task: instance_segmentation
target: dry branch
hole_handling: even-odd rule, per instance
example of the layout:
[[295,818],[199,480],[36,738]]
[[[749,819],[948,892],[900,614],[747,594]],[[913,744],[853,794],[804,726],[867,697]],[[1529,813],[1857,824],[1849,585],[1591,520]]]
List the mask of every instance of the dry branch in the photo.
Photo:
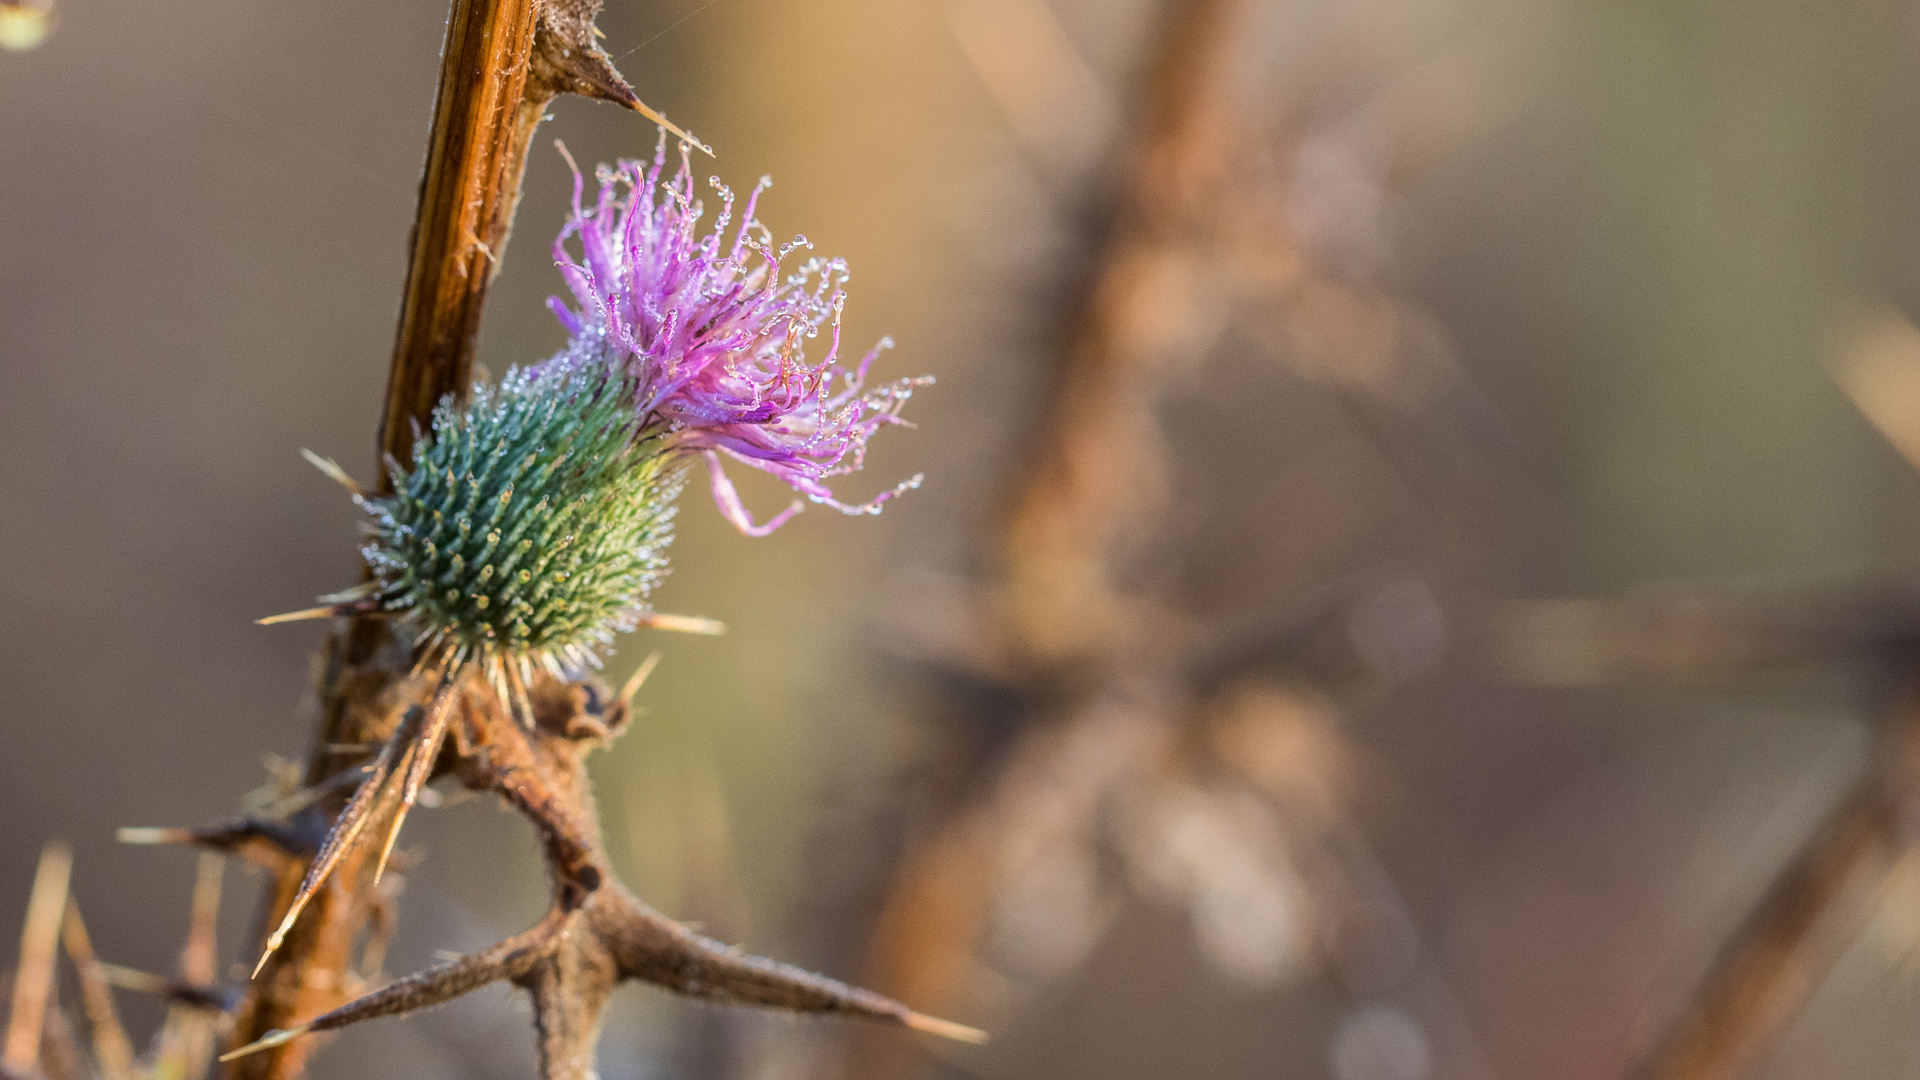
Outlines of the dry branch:
[[[1141,581],[1128,542],[1174,532],[1165,520],[1174,457],[1159,432],[1159,414],[1178,378],[1200,364],[1228,325],[1347,405],[1356,423],[1414,485],[1437,489],[1463,472],[1456,434],[1478,421],[1429,389],[1463,382],[1409,342],[1418,315],[1383,286],[1332,266],[1294,230],[1293,147],[1266,130],[1236,86],[1249,10],[1241,0],[1168,0],[1163,9],[1117,192],[1084,294],[1070,314],[1048,403],[994,539],[997,580],[957,598],[949,624],[898,651],[983,703],[978,751],[944,779],[952,802],[893,866],[869,947],[870,978],[879,988],[943,1012],[1005,1000],[1007,988],[1045,983],[1084,958],[1127,897],[1154,893],[1195,915],[1227,876],[1202,864],[1240,866],[1291,914],[1266,957],[1295,948],[1354,998],[1406,989],[1423,959],[1407,907],[1352,820],[1347,780],[1357,756],[1334,723],[1340,708],[1406,676],[1355,652],[1349,620],[1379,582],[1345,582],[1314,598],[1288,596],[1253,620],[1207,620],[1192,599]],[[1064,77],[987,56],[993,24],[959,24],[968,52],[1022,134],[1041,118],[1018,111]],[[838,1075],[906,1077],[925,1063],[858,1032]],[[1206,938],[1196,915],[1198,946],[1219,975],[1279,979],[1295,958],[1265,959]],[[1181,812],[1203,817],[1219,842],[1211,853],[1156,844],[1154,829]],[[1246,743],[1285,745],[1286,766],[1261,771]],[[968,5],[1002,13],[1001,30],[1041,4]],[[1382,134],[1398,150],[1414,120]],[[1243,740],[1221,738],[1225,726],[1259,732]],[[1386,438],[1389,420],[1414,438]]]
[[[226,1056],[237,1062],[301,1046],[305,1037],[381,1017],[399,1016],[448,1001],[495,982],[511,982],[532,994],[544,1080],[584,1080],[593,1075],[594,1050],[607,997],[618,983],[633,979],[716,1002],[858,1016],[948,1037],[978,1041],[980,1032],[915,1013],[886,998],[780,963],[749,955],[697,934],[648,908],[611,878],[585,767],[585,755],[624,731],[631,714],[629,705],[596,683],[567,683],[545,677],[530,688],[534,727],[527,731],[476,672],[459,686],[454,737],[436,767],[474,789],[499,794],[530,820],[540,836],[552,891],[552,905],[539,924],[488,949],[408,977],[295,1025],[269,1032]],[[403,720],[394,742],[412,738]]]
[[1849,662],[1881,667],[1902,681],[1880,724],[1869,766],[1763,892],[1634,1073],[1641,1080],[1736,1080],[1750,1072],[1818,987],[1893,867],[1910,846],[1909,823],[1920,809],[1920,690],[1912,682],[1916,643],[1920,643],[1920,603],[1910,582],[1892,581],[1797,595],[1747,597],[1672,590],[1620,601],[1568,600],[1528,604],[1518,610],[1507,635],[1508,660],[1520,677],[1546,684],[1583,685],[1640,680],[1725,681],[1774,671],[1784,666]]
[[[647,112],[594,41],[592,21],[601,6],[594,0],[454,0],[449,21],[376,460],[410,462],[413,437],[442,396],[463,393],[469,384],[483,303],[507,241],[532,133],[555,95],[576,92]],[[363,877],[364,850],[348,853],[280,950],[267,962],[238,1011],[232,1038],[240,1045],[333,1009],[350,993],[353,943],[382,902]],[[310,809],[323,827],[342,809],[334,778],[362,763],[362,756],[338,748],[377,743],[389,732],[378,730],[410,660],[375,619],[356,619],[329,642],[321,686],[322,718],[308,762],[306,787],[331,791]],[[301,1074],[312,1043],[302,1042],[242,1060],[233,1073],[248,1080],[288,1080]],[[297,857],[278,868],[263,922],[276,925],[291,904],[307,866]],[[390,491],[390,475],[380,467],[377,487]]]

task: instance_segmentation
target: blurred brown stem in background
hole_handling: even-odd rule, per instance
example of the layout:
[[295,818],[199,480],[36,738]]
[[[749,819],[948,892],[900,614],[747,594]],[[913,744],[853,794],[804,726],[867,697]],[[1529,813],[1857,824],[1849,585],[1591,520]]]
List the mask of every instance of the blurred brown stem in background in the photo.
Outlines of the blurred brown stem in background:
[[[181,978],[172,981],[102,963],[94,953],[89,936],[68,887],[72,860],[67,845],[56,840],[43,848],[22,939],[21,960],[11,978],[11,1005],[6,1030],[6,1054],[0,1058],[0,1080],[183,1080],[204,1076],[212,1057],[214,1040],[226,1007],[225,994],[207,991],[214,979],[214,936],[223,859],[210,853],[202,855],[187,945],[181,957]],[[165,994],[171,1002],[146,1063],[138,1062],[111,999],[111,986]],[[62,943],[77,976],[93,1053],[90,1060],[76,1041],[77,1028],[58,998],[55,952]],[[196,996],[174,993],[191,987],[201,990]]]
[[[1005,580],[1000,606],[978,630],[996,675],[1016,681],[1054,676],[1072,687],[1069,714],[1086,707],[1085,692],[1120,678],[1118,650],[1135,653],[1110,638],[1122,628],[1153,632],[1123,617],[1108,572],[1108,549],[1118,528],[1151,509],[1162,467],[1151,409],[1180,314],[1161,291],[1180,276],[1201,206],[1220,195],[1226,159],[1223,79],[1240,5],[1234,0],[1177,0],[1166,8],[1109,240],[1069,333],[1036,446],[1008,508],[999,550]],[[1077,735],[1067,716],[1023,742],[992,793],[959,812],[900,865],[875,934],[870,964],[879,985],[913,1000],[957,1004],[998,883],[993,851],[1003,833],[1050,817],[1029,815],[1025,804],[1058,786],[1097,791],[1113,768],[1124,768],[1142,740],[1158,745],[1167,735],[1143,716],[1107,715]],[[858,1047],[849,1056],[867,1066],[882,1049]],[[1131,687],[1153,675],[1135,671]]]
[[[978,752],[926,833],[910,839],[887,880],[866,963],[879,989],[944,1012],[990,1010],[1007,985],[1058,978],[1085,956],[1131,891],[1186,907],[1214,973],[1257,986],[1281,981],[1307,952],[1351,999],[1409,990],[1420,952],[1405,906],[1349,812],[1359,755],[1336,728],[1341,707],[1401,677],[1356,654],[1346,629],[1355,609],[1376,601],[1415,636],[1438,634],[1431,597],[1417,580],[1337,586],[1332,597],[1279,596],[1252,620],[1197,616],[1177,593],[1129,585],[1126,545],[1163,533],[1175,460],[1159,415],[1180,377],[1204,364],[1228,324],[1251,330],[1261,351],[1342,399],[1376,397],[1404,427],[1457,403],[1427,398],[1440,379],[1410,347],[1412,314],[1382,289],[1317,262],[1292,225],[1287,155],[1241,101],[1248,6],[1236,0],[1174,0],[1163,7],[1113,205],[1102,221],[1091,276],[1066,322],[1048,401],[990,547],[996,579],[976,588],[959,585],[942,625],[890,638],[890,647],[924,664],[942,685],[978,688],[1018,716],[1003,753]],[[1075,84],[1071,75],[996,62],[984,44],[1014,26],[1026,38],[1066,41],[1039,3],[970,3],[956,13],[956,31],[1015,131],[1044,141],[1027,149],[1043,155],[1073,121],[1037,110],[1043,89]],[[926,1063],[908,1047],[852,1031],[837,1075],[911,1076]],[[1039,172],[1082,182],[1094,172],[1083,162],[1040,162]],[[1392,86],[1375,114],[1392,114],[1406,87]],[[1445,465],[1450,446],[1429,450],[1424,466]]]
[[1749,1073],[1801,1010],[1882,894],[1891,873],[1911,847],[1911,827],[1920,811],[1920,691],[1911,674],[1920,662],[1920,596],[1909,582],[1886,582],[1796,596],[1752,599],[1686,592],[1618,601],[1569,600],[1531,603],[1518,609],[1509,630],[1508,662],[1517,675],[1536,684],[1571,686],[1647,680],[1715,681],[1791,666],[1864,662],[1895,687],[1882,710],[1867,769],[1813,831],[1754,903],[1634,1073],[1639,1080],[1735,1080]]
[[1908,702],[1896,722],[1895,742],[1884,749],[1886,769],[1875,769],[1835,810],[1771,887],[1716,960],[1696,997],[1688,1004],[1640,1076],[1647,1080],[1736,1080],[1747,1073],[1815,989],[1855,923],[1865,893],[1872,893],[1893,867],[1903,846],[1898,823],[1916,793],[1916,706]]
[[72,855],[66,844],[49,844],[41,855],[21,938],[20,958],[14,981],[4,1047],[0,1049],[0,1062],[17,1071],[30,1071],[38,1067],[41,1041],[54,983],[54,964],[59,930],[67,900]]
[[[1712,683],[1785,668],[1857,664],[1884,688],[1867,767],[1760,894],[1634,1071],[1637,1080],[1736,1080],[1756,1067],[1813,994],[1874,907],[1885,902],[1895,868],[1913,853],[1913,828],[1920,815],[1920,589],[1912,580],[1893,579],[1776,597],[1743,597],[1692,590],[1667,590],[1625,600],[1558,600],[1521,604],[1509,621],[1505,651],[1508,667],[1521,679],[1538,685],[1583,686],[1654,680]],[[1899,312],[1880,306],[1853,313],[1833,375],[1862,413],[1915,469],[1920,467],[1911,394],[1920,381],[1920,332]]]
[[1035,449],[1009,509],[1000,555],[1005,565],[1005,644],[1016,666],[1068,664],[1111,648],[1095,636],[1120,625],[1107,565],[1110,546],[1122,525],[1152,511],[1165,479],[1152,411],[1166,364],[1179,357],[1185,331],[1181,288],[1194,286],[1195,247],[1206,241],[1212,212],[1225,196],[1231,131],[1227,97],[1231,50],[1243,6],[1236,0],[1175,0],[1162,15],[1165,28],[1144,92],[1133,144],[1125,161],[1124,184],[1105,253],[1070,332]]

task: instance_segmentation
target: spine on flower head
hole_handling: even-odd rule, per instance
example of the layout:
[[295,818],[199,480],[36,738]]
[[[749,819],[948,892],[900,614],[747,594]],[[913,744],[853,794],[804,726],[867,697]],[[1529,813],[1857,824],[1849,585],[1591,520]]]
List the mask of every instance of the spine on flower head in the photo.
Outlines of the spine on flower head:
[[427,652],[446,651],[457,661],[509,657],[553,668],[587,666],[645,611],[645,596],[665,572],[671,520],[684,469],[667,454],[660,433],[644,431],[631,412],[632,379],[623,368],[588,355],[565,354],[536,368],[511,370],[496,389],[477,384],[464,408],[443,400],[410,471],[391,463],[394,494],[361,500],[373,519],[364,553],[374,572],[378,605],[410,622]]
[[[883,427],[901,424],[900,408],[930,377],[900,379],[868,390],[867,370],[890,342],[884,340],[850,370],[837,360],[848,270],[843,260],[809,257],[784,277],[781,264],[812,245],[802,235],[777,246],[755,212],[769,179],[755,185],[730,236],[735,195],[713,177],[721,208],[709,231],[699,231],[704,209],[695,192],[688,149],[682,146],[678,170],[663,181],[667,157],[664,131],[652,162],[625,161],[598,170],[599,194],[591,208],[583,204],[584,180],[576,167],[572,214],[553,249],[575,304],[551,298],[548,304],[571,337],[570,352],[603,351],[632,375],[634,413],[644,428],[663,432],[669,452],[700,455],[708,466],[715,504],[744,534],[765,535],[792,517],[800,503],[756,525],[722,466],[723,456],[774,475],[807,499],[852,514],[878,513],[885,502],[920,483],[918,475],[863,503],[841,502],[826,481],[861,469],[868,440]],[[810,363],[805,346],[824,329],[830,334],[825,357]]]

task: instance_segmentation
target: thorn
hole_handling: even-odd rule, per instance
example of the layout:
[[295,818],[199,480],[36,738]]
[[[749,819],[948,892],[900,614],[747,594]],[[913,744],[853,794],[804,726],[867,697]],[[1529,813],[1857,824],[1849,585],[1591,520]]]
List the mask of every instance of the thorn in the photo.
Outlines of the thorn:
[[700,141],[694,136],[671,122],[662,114],[648,106],[636,96],[626,103],[628,107],[658,124],[681,140],[690,144],[711,158],[718,159],[711,146]]
[[109,984],[118,988],[135,992],[165,994],[171,990],[172,982],[167,978],[140,970],[106,962],[100,962],[100,969]]
[[534,712],[527,684],[528,680],[516,664],[503,662],[502,667],[505,673],[505,678],[512,693],[510,711],[517,713],[519,722],[530,728],[536,723]]
[[344,487],[355,497],[364,497],[367,492],[354,480],[333,460],[321,457],[310,450],[303,448],[301,452],[305,459],[330,478]]
[[[376,862],[372,883],[378,887],[407,814],[408,806],[404,803],[395,812],[389,826]],[[404,777],[410,777],[421,750],[417,747],[410,747],[396,766],[396,771]],[[407,782],[403,779],[403,790]]]
[[640,113],[709,156],[714,156],[712,148],[669,121],[662,114],[643,103],[591,34],[572,39],[567,31],[542,19],[537,30],[530,81],[538,81],[550,93],[570,93],[623,106]]
[[630,707],[635,696],[662,658],[662,651],[654,650],[643,662],[623,686],[619,695],[622,702]]
[[368,581],[338,592],[323,595],[317,598],[331,604],[347,604],[366,599],[376,594],[382,586],[376,581]]
[[257,625],[266,626],[305,620],[328,618],[343,613],[334,604],[265,617],[256,620]]
[[143,845],[192,844],[198,840],[191,829],[182,828],[133,827],[121,827],[116,832],[116,839],[121,843]]
[[311,1025],[302,1025],[295,1028],[273,1031],[254,1042],[220,1056],[217,1061],[224,1063],[258,1052],[279,1047],[309,1033]]
[[530,929],[505,940],[480,953],[460,956],[450,963],[407,976],[288,1030],[270,1032],[258,1041],[230,1053],[224,1060],[278,1046],[307,1034],[337,1030],[376,1017],[397,1016],[438,1005],[495,982],[517,978],[552,953],[573,921],[556,910]]
[[902,1019],[902,1024],[911,1029],[944,1038],[976,1045],[985,1045],[990,1037],[986,1031],[946,1020],[917,1013],[908,1013]]
[[450,665],[443,673],[441,683],[428,707],[429,713],[419,739],[409,750],[396,770],[403,775],[402,795],[376,863],[373,879],[375,886],[379,883],[405,820],[416,801],[439,756],[453,711],[453,702],[458,693],[457,678],[460,672]]
[[723,635],[727,630],[723,622],[709,618],[658,613],[649,613],[639,618],[638,626],[659,630],[714,636]]
[[230,1011],[232,1003],[224,989],[210,985],[196,985],[183,980],[171,979],[136,969],[101,961],[98,966],[109,986],[127,991],[161,996],[173,1003],[216,1012]]
[[280,946],[302,911],[332,872],[372,817],[376,801],[392,774],[392,757],[396,745],[410,738],[411,722],[405,718],[366,770],[367,776],[339,816],[310,866],[287,912],[278,926],[269,937],[250,978],[257,978],[267,961]]
[[490,264],[497,265],[497,259],[487,244],[481,240],[471,227],[463,227],[464,236],[472,246],[480,251],[487,259]]
[[[285,935],[292,926],[292,918],[284,920],[269,939],[255,967],[249,975],[249,980],[257,979],[267,961],[283,942]],[[297,912],[292,912],[291,917],[297,917]]]

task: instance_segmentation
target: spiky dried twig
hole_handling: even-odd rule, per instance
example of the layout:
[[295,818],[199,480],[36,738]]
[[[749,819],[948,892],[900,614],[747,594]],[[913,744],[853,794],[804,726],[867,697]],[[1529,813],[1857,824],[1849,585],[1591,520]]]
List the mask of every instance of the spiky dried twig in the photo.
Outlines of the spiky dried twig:
[[[563,91],[598,98],[649,114],[593,39],[599,0],[455,0],[451,10],[396,343],[380,430],[378,460],[409,461],[413,434],[444,395],[463,393],[470,381],[474,348],[486,292],[508,238],[531,136],[552,98]],[[356,849],[341,856],[332,883],[315,893],[279,951],[264,965],[237,1014],[233,1037],[243,1044],[339,1006],[350,984],[353,941],[382,902],[360,873],[367,853]],[[364,761],[334,747],[380,743],[392,732],[389,706],[411,664],[377,619],[358,618],[329,642],[319,694],[323,710],[305,780],[307,789],[332,791],[336,778]],[[243,1060],[233,1072],[246,1080],[289,1080],[302,1072],[311,1042],[301,1042]],[[291,907],[306,871],[305,859],[291,859],[278,869],[267,903],[276,923]],[[331,794],[311,807],[322,821],[330,821],[342,807]],[[381,470],[379,490],[386,491],[390,474]]]
[[[592,1075],[593,1048],[607,996],[618,982],[635,979],[718,1002],[861,1016],[953,1038],[979,1039],[974,1030],[919,1015],[888,999],[785,965],[748,955],[688,930],[648,908],[610,878],[585,769],[585,754],[623,732],[631,713],[627,702],[594,683],[565,683],[545,677],[530,688],[534,727],[525,728],[476,673],[459,685],[458,706],[449,710],[455,736],[427,774],[450,774],[471,788],[497,793],[531,819],[539,833],[553,893],[552,905],[540,924],[487,950],[400,980],[299,1024],[267,1033],[226,1056],[232,1061],[297,1044],[300,1038],[382,1016],[397,1016],[447,1001],[494,982],[507,981],[531,992],[544,1077],[574,1080]],[[419,721],[401,720],[387,746],[415,741]],[[384,774],[369,774],[361,790],[388,787]],[[406,706],[407,716],[420,716],[420,705]]]
[[[231,1017],[204,1005],[171,995],[169,1006],[155,1040],[153,1073],[161,1080],[199,1080],[208,1073],[216,1042]],[[217,982],[217,923],[221,900],[224,859],[211,852],[203,852],[199,858],[190,908],[188,935],[178,963],[179,985],[209,987]]]

